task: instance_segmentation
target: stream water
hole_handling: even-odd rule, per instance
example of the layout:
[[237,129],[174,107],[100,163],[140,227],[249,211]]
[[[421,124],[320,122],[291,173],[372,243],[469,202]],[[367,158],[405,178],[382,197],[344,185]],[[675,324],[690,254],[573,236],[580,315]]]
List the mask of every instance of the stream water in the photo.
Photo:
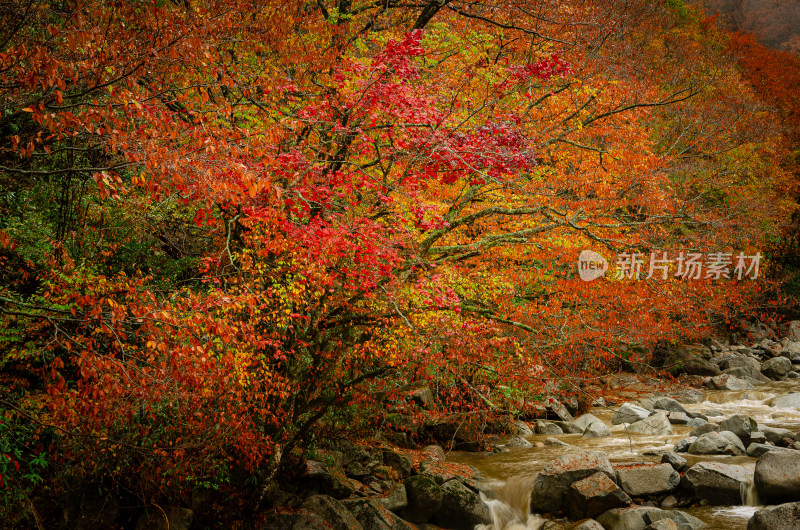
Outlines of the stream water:
[[[612,462],[659,462],[661,457],[643,455],[646,451],[671,449],[675,442],[687,437],[692,429],[682,425],[673,425],[674,435],[653,436],[629,434],[624,431],[613,432],[612,436],[592,439],[583,438],[578,434],[556,436],[570,446],[554,446],[523,448],[512,448],[505,452],[488,455],[469,453],[450,454],[449,459],[478,469],[483,489],[490,493],[487,499],[495,524],[475,530],[538,530],[544,520],[529,511],[528,503],[534,480],[548,462],[576,448],[605,452]],[[775,398],[790,392],[800,392],[800,379],[760,385],[754,390],[732,392],[708,390],[704,392],[704,400],[699,404],[683,404],[687,411],[705,413],[717,411],[722,415],[709,417],[709,421],[718,421],[734,414],[745,414],[754,419],[760,426],[781,427],[796,432],[800,430],[800,409],[775,408],[772,404]],[[752,488],[744,493],[742,504],[737,506],[706,506],[680,509],[699,518],[708,524],[709,529],[744,530],[758,503]],[[745,456],[725,456],[693,455],[682,453],[690,465],[703,461],[718,461],[723,463],[740,465],[753,469],[757,459]],[[615,408],[594,408],[591,413],[610,425]],[[549,435],[532,435],[524,437],[531,442],[543,442]]]

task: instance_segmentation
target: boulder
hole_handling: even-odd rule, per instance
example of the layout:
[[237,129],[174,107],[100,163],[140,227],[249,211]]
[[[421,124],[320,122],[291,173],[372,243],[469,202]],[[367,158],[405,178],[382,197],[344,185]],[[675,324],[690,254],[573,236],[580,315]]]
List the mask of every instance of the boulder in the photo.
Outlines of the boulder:
[[656,521],[644,528],[644,530],[680,530],[676,522],[670,519],[661,519],[663,520]]
[[587,438],[598,438],[610,436],[612,434],[610,429],[602,421],[598,421],[588,425],[583,432],[582,437]]
[[618,482],[621,487],[628,495],[636,497],[664,493],[674,490],[680,482],[680,474],[668,463],[655,464],[649,463],[635,463],[631,464],[624,464],[615,466]]
[[778,397],[774,399],[772,405],[779,408],[789,408],[800,409],[800,393],[791,393]]
[[688,467],[686,459],[672,452],[667,452],[662,455],[661,460],[662,463],[666,463],[671,465],[673,469],[679,472],[683,471]]
[[790,359],[783,357],[775,357],[768,360],[763,363],[761,369],[762,374],[771,379],[776,380],[785,380],[788,374],[792,369],[792,363]]
[[610,422],[615,425],[626,423],[630,424],[644,419],[650,416],[650,411],[633,403],[624,403],[615,414]]
[[610,463],[606,455],[598,452],[582,450],[577,450],[561,457],[549,463],[535,479],[531,495],[530,508],[533,513],[556,513],[564,508],[564,494],[575,481],[581,480],[598,472],[602,472],[613,479],[614,473]]
[[[751,432],[750,437],[750,443],[767,443],[767,437],[762,430]],[[759,427],[759,429],[763,429],[763,427]]]
[[[256,526],[260,530],[269,530],[277,528],[289,530],[331,530],[331,526],[326,521],[324,517],[316,512],[305,508],[297,509],[289,509],[282,507],[274,510],[266,515],[263,526]],[[359,530],[365,527],[356,522],[357,526],[353,527]],[[373,527],[382,530],[396,527]],[[154,527],[146,526],[145,528],[160,528],[155,526]]]
[[720,433],[712,432],[701,435],[691,444],[688,450],[689,454],[704,455],[741,455],[747,452],[741,440],[733,433],[729,431],[721,431]]
[[731,375],[749,382],[754,385],[766,383],[772,381],[758,370],[748,367],[737,367],[735,368],[730,368],[723,371],[723,375]]
[[398,512],[406,508],[408,505],[406,490],[404,484],[400,484],[395,488],[393,489],[389,495],[377,499],[381,505],[393,512]]
[[509,431],[515,434],[526,436],[534,434],[533,429],[525,422],[521,420],[513,420],[509,428]]
[[678,441],[672,450],[676,453],[683,453],[687,452],[692,444],[697,440],[697,436],[689,436],[691,437]]
[[690,418],[688,422],[687,423],[687,427],[694,429],[695,428],[699,427],[708,423],[708,421],[704,419],[700,418]]
[[712,505],[739,505],[743,503],[743,494],[751,480],[751,474],[749,470],[741,466],[732,465],[711,461],[698,463],[686,471],[683,478],[696,499],[701,499]]
[[690,432],[690,436],[700,436],[707,433],[712,432],[718,432],[721,430],[719,425],[714,423],[706,423],[696,428]]
[[561,427],[552,422],[539,420],[535,422],[535,430],[536,434],[556,435],[560,435],[564,433]]
[[690,420],[689,416],[685,413],[681,412],[673,412],[675,411],[669,413],[668,417],[670,424],[680,424],[678,425],[688,424]]
[[546,400],[546,408],[549,416],[553,416],[555,420],[556,419],[563,421],[571,422],[574,419],[572,415],[566,407],[566,406],[559,401],[551,397]]
[[726,419],[719,423],[720,431],[728,431],[732,432],[737,436],[745,443],[749,443],[751,433],[758,430],[757,422],[748,416],[740,414],[736,414]]
[[401,452],[389,449],[384,449],[382,453],[383,464],[398,472],[400,476],[404,479],[410,476],[413,470],[413,464],[410,458]]
[[521,436],[517,435],[511,437],[504,445],[509,448],[517,448],[521,447],[525,448],[529,448],[533,446],[530,442]]
[[659,412],[649,417],[631,424],[628,426],[627,431],[647,435],[672,435],[673,431],[670,423],[664,412]]
[[430,517],[441,509],[443,500],[444,492],[433,476],[421,474],[413,476],[406,479],[404,483],[406,491],[408,506],[401,512],[404,519],[408,520],[415,523],[425,523]]
[[672,398],[666,397],[662,397],[656,399],[653,404],[654,410],[662,410],[670,412],[681,412],[685,414],[687,412],[683,406],[676,400]]
[[776,444],[780,443],[784,439],[788,438],[790,439],[794,437],[794,433],[788,429],[771,427],[767,426],[761,426],[760,430],[764,435],[766,441]]
[[674,521],[680,530],[694,530],[707,526],[704,522],[693,516],[677,510],[664,510],[656,507],[638,506],[633,507],[612,509],[597,517],[597,521],[607,530],[643,530],[649,525],[660,520],[667,519]]
[[800,341],[800,320],[796,320],[788,322],[786,336],[790,341],[794,341],[796,342]]
[[544,445],[547,446],[568,446],[569,444],[559,439],[552,437],[547,437],[544,441]]
[[748,523],[747,530],[800,530],[800,502],[793,502],[764,508],[755,512]]
[[592,518],[610,509],[628,506],[632,504],[630,497],[613,481],[603,472],[598,472],[586,478],[575,482],[570,486],[567,496],[567,508],[570,519]]
[[689,375],[704,376],[718,376],[721,372],[720,368],[716,365],[703,358],[695,357],[696,358],[687,359],[683,362],[679,370],[679,372],[685,373]]
[[579,521],[568,527],[568,530],[604,530],[603,526],[594,519],[585,519],[580,521]]
[[492,518],[488,507],[480,497],[478,493],[457,480],[451,480],[444,483],[441,488],[443,494],[441,508],[434,516],[433,521],[440,527],[456,530],[472,530],[478,525],[488,525],[492,523]]
[[744,368],[752,370],[753,373],[761,371],[761,363],[756,359],[748,355],[738,353],[734,353],[720,358],[719,367],[723,370],[728,370],[734,368]]
[[591,414],[587,413],[582,415],[574,420],[573,424],[582,430],[584,430],[590,425],[597,422],[602,423],[602,420]]
[[770,451],[783,449],[770,444],[762,443],[751,443],[747,448],[747,454],[748,456],[757,458]]
[[354,490],[353,485],[341,469],[334,467],[330,468],[319,462],[312,460],[305,461],[305,470],[302,479],[309,488],[320,493],[329,495],[336,499],[343,499],[349,497]]
[[[341,501],[348,508],[358,521],[364,530],[414,530],[414,527],[399,517],[376,501],[371,499],[357,499]],[[271,528],[292,528],[281,526],[268,527]]]
[[428,445],[423,448],[421,452],[424,461],[437,462],[444,462],[446,459],[446,455],[442,447],[437,445]]
[[564,434],[581,434],[583,431],[583,429],[578,427],[571,421],[553,421],[554,424],[561,428]]
[[754,482],[760,501],[772,504],[784,502],[800,501],[800,451],[788,449],[770,451],[759,457],[755,467]]
[[350,510],[342,503],[326,495],[312,495],[304,501],[302,508],[309,510],[318,514],[330,525],[331,530],[359,530],[363,527],[358,521]]
[[755,388],[751,383],[730,374],[723,374],[711,378],[708,385],[711,389],[729,391],[738,391],[751,389]]

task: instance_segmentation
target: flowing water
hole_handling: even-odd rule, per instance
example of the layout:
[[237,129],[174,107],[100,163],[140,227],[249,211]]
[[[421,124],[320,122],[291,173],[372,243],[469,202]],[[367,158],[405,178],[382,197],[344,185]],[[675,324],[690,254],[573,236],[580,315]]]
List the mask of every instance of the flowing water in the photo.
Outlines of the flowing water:
[[[646,456],[645,452],[671,449],[675,442],[687,437],[692,429],[682,425],[673,425],[674,435],[662,436],[647,436],[618,430],[609,437],[586,439],[577,434],[555,436],[570,445],[523,448],[512,448],[505,452],[488,455],[469,453],[451,454],[448,459],[474,467],[480,472],[483,489],[489,493],[487,501],[493,516],[493,524],[479,527],[475,530],[538,530],[545,521],[529,511],[528,503],[534,480],[545,465],[554,459],[576,448],[605,452],[613,463],[651,461],[660,463],[660,456]],[[754,390],[733,392],[725,391],[705,391],[703,403],[683,405],[688,411],[708,414],[710,421],[718,421],[734,414],[746,414],[763,426],[786,428],[794,432],[800,431],[800,410],[775,408],[772,403],[777,396],[792,392],[800,392],[800,379],[761,385]],[[758,502],[752,484],[742,495],[742,504],[738,506],[707,506],[681,509],[703,520],[714,530],[745,530],[750,517],[757,510]],[[715,461],[743,466],[753,470],[757,459],[745,456],[683,455],[690,466],[701,461]],[[609,409],[592,409],[592,414],[609,424],[615,410]],[[533,443],[542,442],[549,435],[531,435],[524,438]],[[716,411],[722,415],[711,416]]]

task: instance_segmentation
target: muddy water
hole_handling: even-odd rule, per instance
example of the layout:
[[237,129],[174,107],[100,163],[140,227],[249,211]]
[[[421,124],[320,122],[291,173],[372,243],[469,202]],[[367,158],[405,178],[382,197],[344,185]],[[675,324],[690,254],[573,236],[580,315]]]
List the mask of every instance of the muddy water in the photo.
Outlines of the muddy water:
[[[480,455],[464,453],[451,454],[449,459],[478,468],[484,490],[490,492],[488,501],[494,517],[494,524],[480,530],[537,530],[543,521],[537,516],[529,514],[528,501],[535,477],[548,462],[576,448],[606,452],[611,462],[660,461],[660,457],[643,455],[646,451],[670,450],[676,442],[688,436],[691,429],[681,425],[673,425],[674,435],[664,436],[645,436],[620,430],[605,438],[585,439],[578,434],[556,436],[570,445],[538,448],[513,448],[505,452],[489,455]],[[720,391],[705,391],[703,403],[683,405],[687,410],[709,415],[709,420],[718,422],[734,414],[745,414],[757,421],[759,425],[786,428],[794,432],[800,431],[800,410],[775,408],[771,404],[776,397],[791,392],[800,392],[800,379],[761,385],[754,390],[734,392]],[[711,530],[746,530],[748,520],[757,508],[757,500],[751,491],[740,506],[699,507],[683,509],[707,523]],[[700,461],[718,461],[723,463],[740,465],[754,469],[756,459],[745,456],[696,456],[683,453],[690,466]],[[609,425],[614,409],[593,409],[592,413]],[[533,435],[525,437],[532,443],[543,442],[547,435]],[[722,415],[711,416],[716,411]]]

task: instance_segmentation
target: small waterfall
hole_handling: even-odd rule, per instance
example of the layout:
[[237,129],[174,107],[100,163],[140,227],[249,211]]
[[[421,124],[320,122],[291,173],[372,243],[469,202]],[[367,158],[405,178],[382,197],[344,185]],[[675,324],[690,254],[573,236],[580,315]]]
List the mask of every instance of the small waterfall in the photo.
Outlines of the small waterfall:
[[747,506],[759,506],[759,501],[756,489],[752,477],[747,484],[741,486],[741,491],[742,505]]
[[481,498],[489,508],[492,519],[492,525],[478,525],[474,530],[540,530],[546,520],[535,514],[531,514],[529,505],[532,486],[532,478],[516,476],[492,488],[492,492],[497,498],[488,498],[481,492]]

